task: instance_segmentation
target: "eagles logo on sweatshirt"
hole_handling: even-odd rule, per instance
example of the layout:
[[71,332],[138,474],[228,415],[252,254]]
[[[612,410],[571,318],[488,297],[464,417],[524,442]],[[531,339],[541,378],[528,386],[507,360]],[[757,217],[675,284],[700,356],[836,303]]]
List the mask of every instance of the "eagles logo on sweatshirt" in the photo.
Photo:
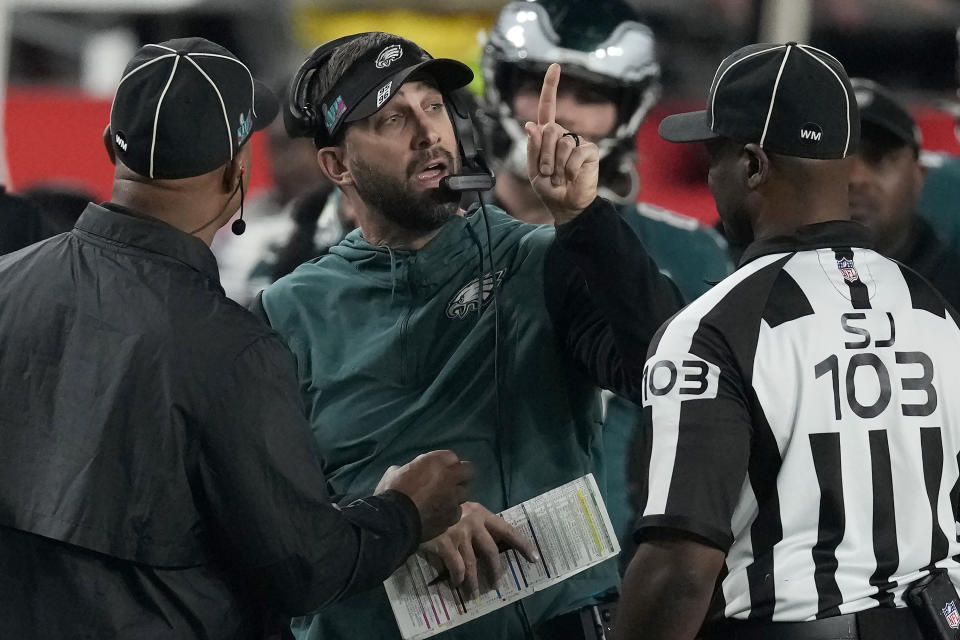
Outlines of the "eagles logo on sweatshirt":
[[500,270],[492,274],[485,274],[482,278],[482,292],[479,278],[472,280],[458,291],[448,304],[446,312],[447,316],[452,319],[464,319],[471,311],[478,311],[487,304],[493,293],[495,287],[500,285],[504,274],[504,270]]

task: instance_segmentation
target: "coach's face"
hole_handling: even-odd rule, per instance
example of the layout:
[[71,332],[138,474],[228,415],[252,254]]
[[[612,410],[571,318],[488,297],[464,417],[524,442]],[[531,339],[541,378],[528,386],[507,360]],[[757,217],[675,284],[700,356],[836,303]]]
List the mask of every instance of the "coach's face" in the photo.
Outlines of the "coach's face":
[[413,80],[403,84],[381,110],[365,119],[350,125],[344,139],[343,158],[358,194],[367,206],[405,228],[413,230],[430,230],[438,227],[447,219],[456,213],[459,196],[439,188],[441,178],[459,172],[459,160],[453,126],[444,104],[443,94],[430,82]]
[[725,138],[720,138],[706,142],[709,161],[708,184],[715,201],[717,209],[724,226],[724,232],[733,243],[746,244],[752,241],[753,235],[749,214],[746,208],[746,199],[748,191],[746,185],[747,174],[744,166],[743,146]]

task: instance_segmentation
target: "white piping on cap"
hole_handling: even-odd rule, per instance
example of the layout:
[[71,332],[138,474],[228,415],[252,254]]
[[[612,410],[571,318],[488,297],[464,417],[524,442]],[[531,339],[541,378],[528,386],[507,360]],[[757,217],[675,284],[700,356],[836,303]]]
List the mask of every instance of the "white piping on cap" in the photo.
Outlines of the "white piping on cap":
[[118,83],[117,90],[115,90],[110,110],[111,118],[117,95],[119,92],[119,87],[132,75],[148,66],[153,64],[163,59],[177,55],[174,53],[171,54],[165,54],[150,60],[140,65],[124,75]]
[[195,61],[191,59],[189,54],[184,58],[193,65],[203,76],[214,90],[217,96],[221,106],[222,112],[224,118],[230,151],[230,159],[232,160],[234,156],[234,150],[232,132],[224,101],[218,87],[208,75]]
[[179,63],[180,56],[176,55],[170,75],[166,84],[159,98],[156,110],[152,134],[149,170],[149,178],[154,179],[154,158],[156,137],[159,115],[162,103],[168,89],[171,84]]
[[243,62],[236,58],[220,54],[208,53],[191,53],[187,56],[203,56],[220,58],[234,62],[241,65],[246,71],[250,80],[251,86],[251,102],[253,115],[257,116],[255,109],[255,90],[254,79],[250,70]]
[[716,80],[711,97],[710,108],[711,122],[709,127],[713,130],[715,119],[714,105],[716,94],[723,79],[729,70],[738,64],[753,57],[766,53],[777,50],[787,45],[779,45],[752,53],[734,62],[724,70]]
[[828,52],[818,48],[812,46],[807,44],[798,44],[797,46],[802,49],[815,51],[823,56],[832,60],[842,67],[842,64],[838,59]]
[[843,157],[846,157],[848,152],[851,132],[850,113],[850,97],[846,86],[833,69],[817,56],[806,50],[808,48],[821,53],[836,61],[836,58],[815,48],[804,45],[798,45],[798,48],[822,65],[831,73],[840,85],[844,95],[846,104],[846,110],[845,110],[847,130],[846,141],[843,154]]
[[762,134],[759,143],[760,147],[763,149],[774,105],[783,71],[788,60],[791,49],[791,45],[786,45],[786,50],[775,81]]
[[159,48],[168,51],[175,53],[177,53],[178,52],[174,49],[163,45],[151,43],[149,43],[143,46],[147,47],[146,46]]
[[176,53],[172,53],[168,54],[165,54],[152,59],[140,65],[132,70],[122,77],[118,83],[118,87],[123,84],[123,82],[135,73],[152,64],[161,60],[171,57],[176,56]]

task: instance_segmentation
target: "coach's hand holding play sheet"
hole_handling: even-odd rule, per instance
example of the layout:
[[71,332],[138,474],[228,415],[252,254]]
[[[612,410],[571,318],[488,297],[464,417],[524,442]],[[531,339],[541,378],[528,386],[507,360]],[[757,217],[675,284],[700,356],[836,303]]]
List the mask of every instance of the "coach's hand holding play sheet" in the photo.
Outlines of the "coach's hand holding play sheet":
[[518,549],[533,549],[531,553],[509,549],[496,556],[495,579],[481,581],[479,594],[465,584],[459,587],[447,569],[438,570],[422,552],[412,556],[384,584],[402,635],[405,639],[426,638],[479,617],[548,587],[618,554],[620,549],[603,501],[592,474],[583,477],[510,508],[490,518],[502,519],[502,525],[512,530],[522,541],[511,545]]

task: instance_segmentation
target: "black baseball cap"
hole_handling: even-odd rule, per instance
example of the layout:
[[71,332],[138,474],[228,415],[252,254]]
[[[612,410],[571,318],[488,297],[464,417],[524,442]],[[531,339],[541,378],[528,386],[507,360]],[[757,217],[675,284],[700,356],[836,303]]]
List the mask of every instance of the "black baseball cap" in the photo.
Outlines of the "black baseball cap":
[[817,159],[836,159],[845,157],[855,150],[859,141],[859,114],[850,81],[841,63],[828,53],[806,45],[791,42],[783,44],[754,44],[740,49],[729,56],[719,66],[711,86],[706,110],[669,116],[660,123],[659,132],[664,139],[675,142],[692,142],[724,137],[738,141],[758,143],[766,150],[783,155]]
[[111,110],[110,135],[117,159],[136,173],[152,179],[180,179],[208,173],[230,161],[254,132],[268,126],[277,114],[279,105],[275,96],[265,85],[254,79],[248,67],[224,47],[203,38],[191,37],[144,45],[137,52],[126,67],[118,86]]
[[346,123],[353,122],[369,117],[381,109],[406,80],[417,71],[432,77],[441,91],[446,93],[465,86],[473,80],[473,72],[467,65],[452,59],[440,58],[434,59],[423,49],[411,41],[397,36],[392,37],[369,49],[354,62],[322,98],[320,118],[327,138],[333,139]]
[[859,109],[861,122],[872,124],[888,132],[904,143],[918,151],[922,144],[922,138],[920,130],[913,118],[902,104],[894,98],[892,94],[883,87],[875,82],[864,78],[852,78],[851,82]]

